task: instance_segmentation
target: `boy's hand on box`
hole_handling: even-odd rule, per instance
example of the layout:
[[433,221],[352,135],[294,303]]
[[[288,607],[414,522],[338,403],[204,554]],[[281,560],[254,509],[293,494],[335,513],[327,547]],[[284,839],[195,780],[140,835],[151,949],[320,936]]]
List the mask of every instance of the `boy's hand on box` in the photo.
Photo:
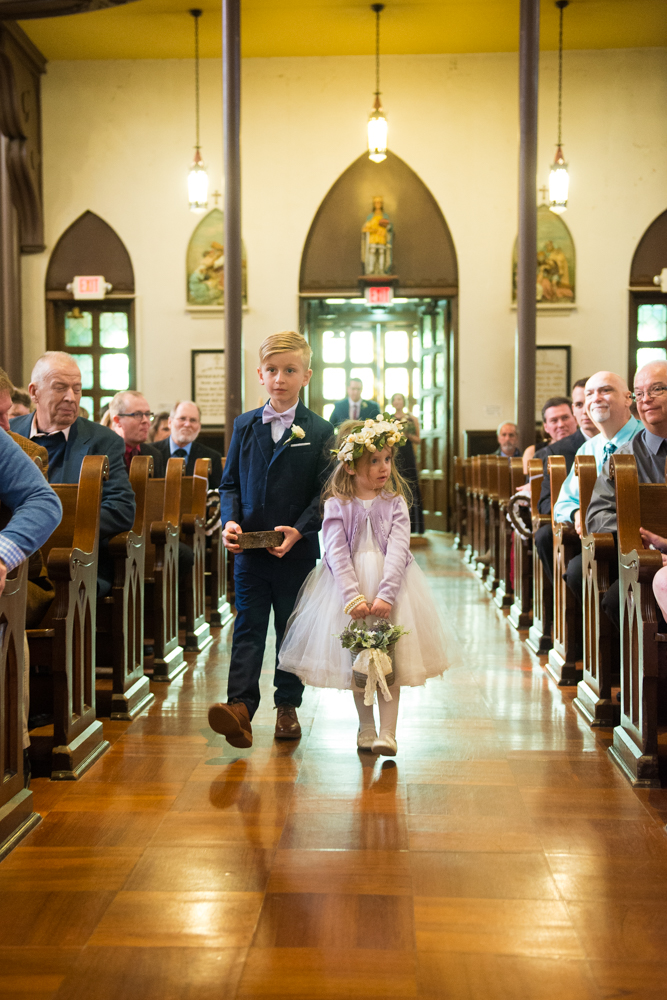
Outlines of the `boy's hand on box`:
[[242,533],[241,527],[235,521],[228,521],[225,525],[222,534],[223,544],[230,552],[235,553],[241,552],[241,549],[237,542],[238,535]]
[[295,528],[288,526],[276,526],[273,530],[284,533],[284,539],[280,546],[268,548],[267,551],[278,558],[282,558],[293,547],[295,543],[303,537],[301,533]]
[[388,619],[389,615],[391,611],[392,605],[376,597],[371,607],[370,614],[382,619]]

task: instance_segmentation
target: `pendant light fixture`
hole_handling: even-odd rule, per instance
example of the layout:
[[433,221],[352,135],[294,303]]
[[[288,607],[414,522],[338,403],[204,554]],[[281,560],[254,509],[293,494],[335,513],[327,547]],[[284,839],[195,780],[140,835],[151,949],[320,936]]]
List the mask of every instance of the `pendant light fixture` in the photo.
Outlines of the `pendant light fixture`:
[[380,15],[384,8],[384,4],[376,3],[371,5],[371,9],[376,13],[376,83],[375,98],[372,111],[368,121],[368,140],[369,158],[376,163],[382,162],[386,158],[388,125],[380,101]]
[[562,68],[563,42],[563,20],[564,10],[569,4],[569,0],[555,0],[555,5],[559,10],[560,21],[559,26],[558,71],[558,123],[557,148],[554,162],[551,166],[549,180],[549,198],[551,211],[557,214],[562,214],[567,208],[569,182],[568,165],[565,161],[562,149]]
[[192,212],[201,213],[208,208],[208,177],[200,149],[200,95],[199,72],[199,19],[202,14],[202,9],[192,9],[188,11],[194,20],[195,70],[196,137],[195,154],[188,178],[188,185],[189,207]]

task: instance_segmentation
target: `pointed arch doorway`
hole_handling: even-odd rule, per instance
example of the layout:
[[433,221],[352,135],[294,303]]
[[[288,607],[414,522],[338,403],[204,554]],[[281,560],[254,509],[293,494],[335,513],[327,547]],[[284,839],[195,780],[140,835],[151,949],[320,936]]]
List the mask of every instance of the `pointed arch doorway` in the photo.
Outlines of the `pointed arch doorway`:
[[[300,270],[300,327],[313,348],[313,375],[308,393],[308,405],[328,418],[335,401],[344,397],[349,377],[362,378],[364,398],[375,398],[382,410],[388,405],[394,392],[406,395],[407,409],[420,417],[421,441],[417,452],[426,529],[448,530],[453,497],[452,467],[458,439],[457,388],[458,273],[456,254],[450,231],[435,198],[414,171],[396,155],[389,152],[385,161],[375,165],[364,154],[349,167],[333,185],[317,211],[306,240]],[[385,211],[393,225],[393,302],[388,306],[370,306],[362,293],[361,230],[377,195],[383,198]]]

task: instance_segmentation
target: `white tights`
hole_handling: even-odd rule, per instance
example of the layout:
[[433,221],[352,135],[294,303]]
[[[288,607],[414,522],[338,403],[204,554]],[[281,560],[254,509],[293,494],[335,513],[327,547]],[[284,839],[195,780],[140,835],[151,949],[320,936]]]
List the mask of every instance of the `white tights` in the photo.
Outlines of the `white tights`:
[[[389,689],[393,700],[386,702],[380,693],[377,698],[380,722],[380,737],[389,736],[395,738],[399,705],[400,689],[399,685],[394,685]],[[376,733],[374,711],[374,706],[365,706],[364,701],[364,690],[353,689],[354,699],[359,718],[361,735]]]

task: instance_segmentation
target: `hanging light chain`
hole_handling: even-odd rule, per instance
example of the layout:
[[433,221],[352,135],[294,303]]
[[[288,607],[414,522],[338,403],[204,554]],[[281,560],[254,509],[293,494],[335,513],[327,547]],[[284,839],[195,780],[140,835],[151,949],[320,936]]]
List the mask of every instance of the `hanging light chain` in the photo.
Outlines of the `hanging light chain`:
[[557,138],[557,143],[560,148],[562,142],[562,70],[563,48],[563,19],[565,7],[569,4],[569,0],[557,0],[556,4],[559,9],[559,39],[558,62],[558,115]]
[[372,8],[376,15],[376,89],[375,93],[377,97],[379,97],[380,91],[380,17],[385,5],[377,3],[372,5]]
[[192,9],[190,12],[194,19],[195,37],[195,90],[196,112],[196,149],[199,150],[200,146],[200,88],[199,65],[199,19],[202,13],[201,9]]

